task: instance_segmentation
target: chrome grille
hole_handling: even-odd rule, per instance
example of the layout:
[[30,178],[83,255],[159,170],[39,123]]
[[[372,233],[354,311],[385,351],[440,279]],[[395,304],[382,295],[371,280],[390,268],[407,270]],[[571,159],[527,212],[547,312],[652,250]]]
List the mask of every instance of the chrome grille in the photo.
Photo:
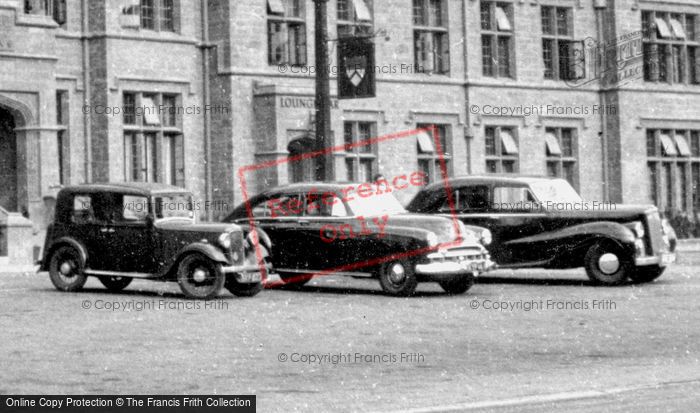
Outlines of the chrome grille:
[[[655,255],[665,249],[663,238],[663,233],[660,215],[658,211],[647,213],[646,233],[648,253],[650,255]],[[650,246],[652,250],[648,250]]]

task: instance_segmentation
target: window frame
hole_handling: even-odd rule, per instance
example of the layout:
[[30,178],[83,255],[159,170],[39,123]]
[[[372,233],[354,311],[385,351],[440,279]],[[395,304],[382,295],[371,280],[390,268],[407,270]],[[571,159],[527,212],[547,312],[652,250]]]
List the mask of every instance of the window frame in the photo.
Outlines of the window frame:
[[[551,132],[557,140],[560,150],[560,154],[552,154],[549,150],[547,142],[545,142],[545,171],[547,176],[561,178],[567,180],[578,192],[579,186],[578,159],[578,129],[571,127],[545,127],[545,136]],[[565,153],[564,136],[565,131],[571,132],[571,154]],[[571,166],[574,169],[570,180],[564,172],[567,166]],[[556,165],[556,174],[550,174],[550,165]]]
[[[647,128],[645,131],[648,179],[650,200],[662,213],[667,214],[673,211],[680,211],[690,214],[700,212],[700,129]],[[661,137],[665,133],[671,137],[672,144],[676,146],[676,150],[672,153],[665,151]],[[683,136],[690,150],[690,154],[686,155],[682,154],[677,136]]]
[[[688,85],[700,85],[700,36],[698,32],[698,20],[700,15],[691,13],[681,13],[653,10],[641,10],[641,22],[643,37],[643,77],[645,82]],[[676,26],[672,24],[672,20],[678,20],[678,24],[684,32],[684,37],[676,36]],[[661,20],[665,23],[666,30],[659,29]],[[688,27],[693,27],[693,33],[688,33]],[[668,36],[664,36],[660,31],[668,32]]]
[[[306,66],[308,62],[308,41],[306,21],[305,17],[306,13],[305,1],[301,0],[282,0],[285,7],[285,12],[283,15],[275,13],[268,6],[267,11],[267,35],[268,65],[274,66],[287,65],[298,67]],[[283,49],[282,56],[277,60],[273,40],[273,36],[279,32],[282,37]],[[301,39],[299,42],[295,41],[292,46],[290,34],[293,29],[296,34],[303,34],[303,39],[296,35],[293,39]],[[279,25],[280,30],[273,32],[272,28]]]
[[[346,37],[352,37],[371,36],[374,29],[374,0],[336,0],[337,33],[339,38]],[[370,13],[371,19],[368,21],[359,19],[356,12],[354,4],[355,1],[363,1]],[[348,16],[341,15],[341,1],[346,5]],[[345,18],[350,16],[353,18]]]
[[[484,129],[485,159],[485,171],[489,174],[515,174],[519,173],[520,159],[520,152],[518,130],[516,126],[498,125],[485,125]],[[502,130],[509,131],[518,151],[516,155],[507,153],[501,135]],[[493,130],[494,153],[489,153],[487,146],[488,130]],[[506,171],[504,165],[512,163],[513,167],[513,171]],[[490,163],[496,165],[496,170],[492,171],[489,167]]]
[[[181,113],[176,108],[181,107],[182,95],[178,93],[166,92],[147,92],[125,91],[122,94],[122,106],[125,112],[122,119],[124,158],[124,178],[126,182],[152,182],[167,183],[175,186],[186,187],[186,158],[185,143]],[[143,102],[145,97],[151,97],[158,112],[159,124],[150,124],[146,122],[143,110],[136,110],[143,107]],[[165,100],[170,100],[174,105],[173,115],[160,110],[169,106],[164,106]],[[174,125],[171,120],[175,121]]]
[[[412,17],[413,25],[413,41],[414,67],[416,73],[437,74],[449,76],[451,72],[451,67],[448,4],[448,0],[413,0],[413,13]],[[433,1],[437,1],[440,5],[439,16],[439,22],[432,22]],[[430,65],[425,64],[430,60]]]
[[[377,136],[377,123],[370,121],[360,121],[346,120],[343,124],[343,135],[346,177],[349,182],[360,182],[360,171],[362,166],[368,163],[370,164],[370,170],[366,182],[369,182],[378,170],[377,159],[378,161],[378,150],[376,142],[371,144],[372,145],[349,147],[351,144],[355,144]],[[366,137],[361,133],[361,127],[369,127],[369,132]],[[362,150],[366,148],[370,150]]]
[[[515,79],[516,75],[515,66],[516,61],[514,47],[515,40],[514,7],[511,2],[507,2],[495,0],[480,0],[480,26],[482,75],[485,77],[502,78],[510,78]],[[497,8],[502,8],[510,23],[510,30],[500,30],[497,18]],[[507,44],[506,54],[502,53],[503,48],[501,42],[505,40]],[[507,57],[505,70],[501,61],[502,56]],[[485,14],[489,18],[487,23],[484,19]],[[488,55],[484,52],[488,50]]]
[[453,173],[453,129],[451,124],[435,122],[436,123],[418,123],[415,129],[435,130],[438,134],[440,140],[443,153],[439,154],[434,138],[431,133],[427,132],[431,140],[432,148],[432,152],[427,152],[423,151],[419,142],[416,142],[417,150],[417,162],[418,170],[428,175],[427,178],[427,183],[440,182],[442,177],[441,166],[441,159],[444,159],[447,175],[452,177]]

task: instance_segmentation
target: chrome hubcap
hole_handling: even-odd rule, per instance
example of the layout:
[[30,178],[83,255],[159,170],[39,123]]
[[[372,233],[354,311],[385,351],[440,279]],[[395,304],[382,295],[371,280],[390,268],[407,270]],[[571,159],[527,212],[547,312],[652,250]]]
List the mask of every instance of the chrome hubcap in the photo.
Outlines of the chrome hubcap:
[[207,276],[207,271],[201,268],[197,268],[193,273],[193,277],[194,281],[198,282],[202,282],[206,280]]
[[618,258],[615,254],[607,253],[602,255],[599,259],[598,265],[600,270],[604,273],[608,275],[616,273],[620,267],[620,263]]
[[391,264],[389,278],[394,283],[402,283],[405,278],[405,270],[402,264],[398,263]]
[[72,264],[68,261],[61,263],[59,270],[62,276],[68,276],[72,274],[73,268]]

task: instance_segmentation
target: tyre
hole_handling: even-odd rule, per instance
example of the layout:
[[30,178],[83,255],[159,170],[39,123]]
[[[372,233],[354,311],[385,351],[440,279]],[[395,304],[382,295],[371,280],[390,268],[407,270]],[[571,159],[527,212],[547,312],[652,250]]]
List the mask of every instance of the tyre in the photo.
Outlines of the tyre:
[[60,247],[52,254],[49,265],[49,272],[50,278],[53,284],[58,290],[68,292],[80,291],[88,278],[84,273],[84,264],[79,253],[75,248],[68,246]]
[[459,295],[465,293],[474,285],[475,279],[474,274],[467,274],[469,275],[462,276],[456,279],[448,281],[444,281],[439,283],[442,288],[450,295]]
[[[240,297],[251,297],[256,295],[263,290],[263,286],[262,281],[255,283],[241,283],[237,282],[234,276],[229,276],[226,281],[225,288],[234,295]],[[255,265],[259,264],[255,249],[252,249],[246,253],[245,265]],[[262,256],[264,257],[268,256],[267,250],[264,246],[260,245]]]
[[121,291],[127,287],[132,282],[133,278],[121,277],[99,277],[100,282],[110,291],[115,292]]
[[611,286],[619,285],[625,282],[630,274],[633,266],[632,261],[629,255],[621,246],[614,242],[609,240],[602,240],[590,247],[586,254],[584,263],[588,277],[595,283],[600,285]]
[[381,286],[385,293],[396,296],[410,296],[414,294],[418,284],[413,265],[410,261],[403,259],[383,264],[379,270],[379,279]]
[[653,266],[644,267],[636,268],[630,275],[630,279],[635,283],[646,283],[651,282],[655,280],[662,275],[666,268],[655,265]]
[[310,274],[294,273],[282,272],[278,272],[278,274],[285,287],[290,288],[298,288],[303,286],[309,282],[313,278]]
[[222,271],[221,264],[215,262],[202,254],[196,253],[185,256],[180,263],[178,268],[177,279],[179,285],[184,294],[189,298],[202,299],[210,299],[215,297],[219,294],[225,283],[225,276]]

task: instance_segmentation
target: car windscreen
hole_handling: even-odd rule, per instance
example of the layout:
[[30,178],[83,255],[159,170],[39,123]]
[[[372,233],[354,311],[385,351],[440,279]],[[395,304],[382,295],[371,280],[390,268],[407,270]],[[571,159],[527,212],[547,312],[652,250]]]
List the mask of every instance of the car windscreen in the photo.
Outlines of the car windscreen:
[[530,188],[539,201],[543,203],[574,203],[581,202],[582,199],[576,191],[566,180],[560,179],[553,180],[544,180],[531,183]]
[[155,197],[155,207],[156,219],[171,219],[175,218],[186,219],[194,219],[194,205],[190,194],[170,194],[168,195],[159,195]]
[[384,192],[377,191],[368,196],[362,197],[358,191],[350,191],[345,198],[353,216],[376,216],[390,214],[398,214],[406,212],[406,211],[397,199],[392,194]]

